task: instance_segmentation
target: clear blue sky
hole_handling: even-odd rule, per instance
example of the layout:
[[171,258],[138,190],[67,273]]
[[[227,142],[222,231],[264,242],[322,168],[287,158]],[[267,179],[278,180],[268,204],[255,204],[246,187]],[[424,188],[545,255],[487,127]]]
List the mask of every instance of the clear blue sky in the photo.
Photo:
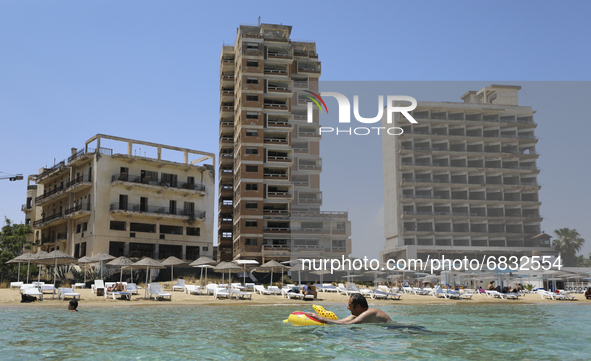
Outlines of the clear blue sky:
[[[322,81],[450,81],[487,80],[482,85],[507,81],[558,80],[591,81],[591,52],[589,44],[591,6],[585,2],[549,2],[531,1],[463,2],[327,1],[308,3],[260,2],[225,2],[168,1],[0,1],[0,171],[8,173],[36,174],[39,168],[66,158],[71,147],[79,147],[94,134],[103,133],[213,152],[218,150],[219,59],[222,43],[234,43],[238,24],[256,24],[260,15],[262,23],[281,23],[293,26],[292,39],[315,41],[322,62]],[[574,94],[581,102],[571,102],[571,118],[564,117],[556,110],[562,103],[552,103],[553,91],[547,86],[531,92],[546,100],[542,105],[555,115],[537,129],[546,134],[537,148],[543,155],[538,164],[542,167],[541,213],[546,217],[541,227],[548,233],[559,227],[577,228],[587,240],[585,254],[591,250],[591,227],[588,223],[590,193],[586,184],[589,173],[589,116],[583,108],[590,96],[588,82]],[[323,143],[324,171],[322,177],[326,210],[336,210],[365,206],[358,203],[348,206],[339,200],[340,182],[334,183],[339,160],[332,161],[330,143]],[[25,182],[1,180],[0,185],[0,214],[20,222],[25,221],[20,206],[26,198]],[[381,240],[370,240],[372,247],[365,247],[363,229],[370,226],[366,219],[352,213],[355,256],[375,257],[382,246]],[[380,187],[366,187],[369,210],[379,210]],[[537,102],[525,88],[521,98],[527,106]],[[565,86],[559,95],[567,100],[569,87]],[[448,100],[459,100],[460,93]],[[546,119],[538,107],[540,119]]]

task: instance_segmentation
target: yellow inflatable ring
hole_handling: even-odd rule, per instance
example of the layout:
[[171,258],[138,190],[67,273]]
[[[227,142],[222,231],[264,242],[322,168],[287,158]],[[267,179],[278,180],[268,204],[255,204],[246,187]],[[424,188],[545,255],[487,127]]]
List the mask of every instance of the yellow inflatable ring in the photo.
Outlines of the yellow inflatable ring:
[[[322,326],[326,324],[312,317],[309,317],[300,311],[296,311],[289,315],[288,319],[284,320],[283,322],[287,323],[289,322],[299,326]],[[325,310],[322,306],[317,305],[313,305],[313,309],[321,316],[325,317],[332,320],[338,320],[337,316],[333,312]]]

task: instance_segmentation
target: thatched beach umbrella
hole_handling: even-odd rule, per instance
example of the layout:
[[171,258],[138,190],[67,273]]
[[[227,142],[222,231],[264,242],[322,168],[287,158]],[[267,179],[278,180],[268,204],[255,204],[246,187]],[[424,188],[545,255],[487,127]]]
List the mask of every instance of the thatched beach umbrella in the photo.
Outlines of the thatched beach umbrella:
[[148,276],[150,268],[155,269],[161,269],[165,268],[165,267],[161,265],[161,263],[149,257],[146,257],[135,263],[134,263],[129,267],[134,268],[146,268],[146,272],[145,297],[148,298]]
[[102,264],[103,266],[103,261],[112,260],[116,258],[116,257],[113,256],[103,252],[101,252],[89,258],[93,261],[96,262],[100,262],[101,278],[102,280],[103,278],[103,269]]
[[[282,273],[282,277],[283,275],[283,271],[284,269],[288,269],[290,267],[285,266],[274,260],[271,260],[262,265],[257,267],[257,270],[269,271],[270,269],[271,275],[270,283],[272,286],[273,274],[274,269],[281,269]],[[283,287],[283,276],[281,280]]]
[[79,264],[84,264],[85,267],[84,272],[84,282],[86,285],[86,279],[87,263],[91,263],[95,262],[90,257],[86,256],[85,256],[77,260],[78,265]]
[[107,264],[107,265],[116,266],[120,266],[121,270],[120,277],[120,282],[122,282],[123,267],[127,267],[132,265],[133,263],[131,260],[126,257],[122,256],[121,256],[108,263]]
[[207,281],[207,270],[208,266],[212,266],[217,264],[217,262],[205,256],[203,256],[188,265],[195,267],[200,267],[201,269],[200,282],[200,286],[202,286],[202,282],[203,270],[204,267],[206,270],[206,283]]
[[231,281],[230,276],[231,278],[231,273],[239,273],[243,271],[241,267],[234,263],[230,262],[221,262],[221,263],[217,265],[214,269],[214,271],[219,272],[223,272],[228,271],[229,277],[228,285],[229,284],[230,286]]
[[[43,264],[43,261],[45,258],[49,253],[39,249],[34,255],[32,260],[30,261],[32,262],[39,265],[39,264]],[[38,269],[38,282],[40,282],[40,266]]]
[[173,278],[174,266],[177,265],[181,265],[186,264],[188,263],[184,261],[177,258],[178,257],[171,256],[169,257],[161,263],[164,266],[171,266],[171,288],[172,286]]
[[58,250],[54,250],[48,254],[43,258],[38,260],[41,264],[54,264],[54,280],[53,285],[54,283],[53,298],[55,295],[55,288],[57,272],[57,266],[58,264],[62,265],[76,262],[75,258],[63,252]]
[[16,257],[6,263],[18,263],[18,272],[17,281],[20,282],[20,263],[22,262],[26,262],[28,263],[27,272],[27,285],[29,282],[29,276],[30,262],[35,258],[35,254],[28,252]]

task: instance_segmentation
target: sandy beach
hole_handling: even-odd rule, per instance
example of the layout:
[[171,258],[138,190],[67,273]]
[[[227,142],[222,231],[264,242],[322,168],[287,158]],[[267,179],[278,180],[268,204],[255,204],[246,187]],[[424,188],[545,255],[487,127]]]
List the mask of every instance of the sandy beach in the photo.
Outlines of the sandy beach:
[[[258,305],[293,305],[297,308],[311,308],[312,302],[286,298],[277,295],[273,296],[253,294],[252,300],[221,299],[217,300],[210,295],[191,295],[178,291],[172,292],[168,290],[173,295],[171,301],[165,300],[159,301],[144,298],[144,289],[140,290],[140,295],[133,295],[130,301],[115,299],[111,297],[97,296],[89,289],[78,289],[75,291],[81,294],[81,299],[79,303],[79,308],[90,307],[121,307],[144,306],[210,306],[214,305],[233,306]],[[581,304],[591,304],[591,300],[586,300],[582,294],[575,294],[576,301],[559,301],[543,299],[537,294],[527,294],[516,300],[502,300],[494,298],[490,298],[485,295],[474,295],[471,300],[457,300],[407,294],[402,294],[401,300],[386,300],[368,299],[369,306],[394,305],[434,305],[451,304],[464,305],[487,304]],[[52,299],[52,293],[46,293],[42,300],[29,303],[21,303],[21,296],[19,290],[0,289],[0,307],[67,307],[68,299],[64,301],[57,298]],[[319,292],[318,300],[313,303],[324,304],[341,304],[346,305],[348,300],[347,296],[334,293],[328,293]]]

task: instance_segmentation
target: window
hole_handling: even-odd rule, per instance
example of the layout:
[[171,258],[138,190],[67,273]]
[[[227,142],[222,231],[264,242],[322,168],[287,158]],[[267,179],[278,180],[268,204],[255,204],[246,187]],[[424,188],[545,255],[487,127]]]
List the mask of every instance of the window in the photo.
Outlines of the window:
[[184,215],[190,216],[194,216],[195,210],[195,203],[193,202],[184,202]]
[[76,227],[76,233],[80,233],[81,231],[81,224],[77,224]]
[[248,220],[246,221],[245,222],[245,227],[256,227],[258,226],[258,222],[255,220]]
[[140,212],[147,212],[148,210],[148,198],[146,197],[140,197]]
[[248,209],[257,209],[258,207],[258,206],[257,202],[246,202],[245,204],[245,208]]
[[161,225],[160,226],[160,233],[165,234],[173,234],[182,235],[183,233],[183,227],[181,226]]
[[176,214],[176,201],[174,200],[170,200],[169,203],[169,214]]
[[80,255],[78,256],[82,257],[86,256],[86,242],[82,242],[81,244],[80,242]]
[[206,246],[203,247],[203,252],[208,252],[208,247]]
[[126,231],[126,222],[120,221],[110,221],[110,230],[125,231]]
[[171,187],[177,187],[177,184],[178,176],[175,174],[161,173],[161,185]]
[[127,210],[128,208],[128,196],[126,195],[119,195],[119,210]]
[[246,83],[249,84],[254,84],[258,85],[259,83],[259,79],[257,78],[247,78]]
[[258,61],[252,60],[247,60],[246,65],[248,67],[258,67],[259,65]]
[[245,171],[248,172],[258,172],[258,166],[256,165],[246,165]]
[[258,135],[258,130],[246,130],[246,136],[249,137],[257,137]]
[[186,234],[189,236],[200,236],[200,228],[198,227],[187,227],[186,230]]
[[82,223],[82,232],[87,231],[87,222],[83,222],[85,223]]
[[258,95],[246,95],[246,101],[254,101],[254,102],[258,101]]
[[246,119],[258,119],[258,113],[251,112],[247,112],[246,115]]
[[149,171],[143,170],[141,170],[140,175],[140,179],[141,183],[148,184],[156,184],[158,180],[158,172]]
[[248,245],[252,245],[254,246],[258,245],[258,242],[256,238],[246,238],[245,241],[245,245],[250,246]]
[[258,148],[254,147],[247,147],[246,150],[246,154],[251,154],[255,155],[258,154]]
[[258,189],[258,184],[254,183],[247,183],[245,186],[247,191],[257,191]]
[[80,258],[79,255],[80,244],[75,244],[74,257],[75,258]]
[[137,223],[132,222],[131,224],[130,222],[130,231],[134,232],[155,233],[156,233],[156,226],[155,224]]
[[345,240],[332,240],[332,247],[335,248],[344,248],[346,247],[346,243]]
[[247,50],[258,50],[259,48],[259,44],[255,43],[248,43],[246,44]]

